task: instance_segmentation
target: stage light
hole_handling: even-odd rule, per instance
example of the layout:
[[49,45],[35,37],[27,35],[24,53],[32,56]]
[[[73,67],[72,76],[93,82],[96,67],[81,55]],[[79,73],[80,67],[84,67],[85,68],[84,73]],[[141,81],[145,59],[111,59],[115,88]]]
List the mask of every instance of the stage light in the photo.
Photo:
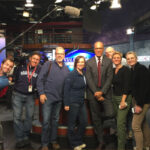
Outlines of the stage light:
[[63,1],[61,0],[56,0],[55,3],[61,3]]
[[120,0],[112,0],[111,4],[110,9],[118,9],[122,7],[120,3]]
[[99,5],[102,1],[103,0],[99,0],[94,2],[96,3],[94,4],[98,4]]
[[58,7],[57,10],[58,11],[62,11],[64,9],[62,7]]
[[134,34],[134,28],[129,28],[126,30],[126,34],[129,35]]
[[29,17],[29,15],[30,15],[28,11],[23,11],[23,16],[25,17]]
[[32,3],[32,0],[26,0],[26,3]]
[[92,10],[96,10],[97,6],[95,5],[93,5],[89,8]]
[[26,0],[25,8],[26,7],[34,7],[34,3],[33,5],[32,0]]
[[34,7],[34,4],[32,3],[27,3],[26,2],[25,7]]

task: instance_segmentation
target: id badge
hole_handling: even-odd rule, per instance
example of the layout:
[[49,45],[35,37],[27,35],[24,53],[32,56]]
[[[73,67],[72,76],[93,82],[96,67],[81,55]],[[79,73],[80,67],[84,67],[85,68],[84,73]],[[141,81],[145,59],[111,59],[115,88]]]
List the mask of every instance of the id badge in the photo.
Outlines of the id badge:
[[28,92],[32,92],[32,85],[29,85],[28,88]]

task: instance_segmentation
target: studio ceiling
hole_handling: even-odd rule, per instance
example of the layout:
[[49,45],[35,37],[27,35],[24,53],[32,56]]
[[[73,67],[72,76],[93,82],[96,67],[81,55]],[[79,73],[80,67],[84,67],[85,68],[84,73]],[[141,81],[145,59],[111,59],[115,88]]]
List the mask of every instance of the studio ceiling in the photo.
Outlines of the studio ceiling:
[[[136,22],[140,22],[144,20],[150,20],[150,1],[148,0],[121,0],[122,8],[119,10],[110,10],[109,5],[110,7],[110,0],[102,0],[105,1],[101,3],[95,13],[100,14],[101,14],[101,20],[103,21],[103,25],[107,28],[115,27],[120,26],[131,24],[133,24]],[[4,23],[8,24],[15,23],[28,23],[31,21],[38,21],[45,15],[56,7],[55,4],[55,0],[32,0],[34,4],[34,8],[25,8],[24,5],[26,2],[26,0],[0,0],[0,23]],[[65,11],[55,11],[45,18],[42,22],[63,21],[83,21],[84,17],[85,9],[88,10],[94,1],[98,1],[96,0],[63,0],[63,2],[57,5],[61,6],[63,8],[66,6],[71,6],[82,9],[81,13],[79,17],[73,17],[68,15],[63,12]],[[30,13],[30,17],[28,18],[23,17],[22,14],[24,10],[28,10]],[[148,24],[150,24],[150,21],[148,21]],[[147,16],[145,15],[148,14]]]

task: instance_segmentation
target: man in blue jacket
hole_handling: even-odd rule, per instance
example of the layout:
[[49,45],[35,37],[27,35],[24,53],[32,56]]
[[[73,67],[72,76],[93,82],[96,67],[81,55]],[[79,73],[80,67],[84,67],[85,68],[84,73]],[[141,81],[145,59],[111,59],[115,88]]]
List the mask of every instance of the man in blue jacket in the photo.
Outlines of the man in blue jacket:
[[[9,85],[9,81],[6,75],[8,73],[11,71],[14,65],[14,61],[11,59],[7,58],[3,60],[0,68],[0,94],[4,95],[1,93],[5,92],[3,91],[2,90]],[[3,130],[1,122],[1,119],[0,121],[0,142],[3,142]]]
[[8,59],[3,60],[0,68],[0,90],[9,85],[9,81],[6,75],[8,73],[11,71],[14,65],[14,61],[10,59],[6,58]]
[[57,46],[55,56],[56,54],[56,59],[52,62],[48,61],[43,65],[37,80],[37,86],[38,92],[40,96],[40,101],[43,105],[42,106],[42,113],[43,117],[42,128],[42,134],[41,138],[42,146],[42,150],[48,150],[48,147],[49,141],[52,145],[53,149],[59,149],[60,147],[56,140],[57,136],[57,129],[59,117],[59,113],[61,108],[63,96],[63,92],[64,82],[65,78],[69,72],[68,68],[65,65],[63,61],[63,60],[65,57],[65,52],[64,48],[60,47],[58,47]]
[[[32,119],[34,111],[34,105],[36,82],[41,66],[39,64],[41,56],[38,52],[33,52],[29,57],[29,61],[27,64],[18,66],[14,71],[14,75],[13,75],[15,83],[14,88],[14,90],[12,96],[12,102],[14,117],[14,129],[16,137],[17,142],[16,145],[17,148],[21,148],[26,146],[30,144],[29,138],[30,132],[32,125]],[[26,115],[24,120],[22,120],[23,107],[25,107],[26,111]]]

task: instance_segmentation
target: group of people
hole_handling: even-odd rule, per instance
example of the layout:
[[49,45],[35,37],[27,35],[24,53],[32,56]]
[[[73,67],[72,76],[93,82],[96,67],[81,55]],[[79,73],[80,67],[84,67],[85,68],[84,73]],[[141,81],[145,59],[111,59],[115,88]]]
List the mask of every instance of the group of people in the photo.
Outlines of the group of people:
[[[85,58],[82,56],[76,56],[74,63],[74,70],[70,72],[63,62],[65,55],[65,51],[63,47],[57,47],[55,54],[56,57],[54,61],[47,61],[42,67],[40,64],[40,60],[41,56],[38,52],[34,52],[29,56],[29,60],[27,64],[17,67],[14,71],[13,79],[15,83],[12,96],[12,102],[14,117],[14,129],[16,137],[16,147],[21,148],[30,144],[30,140],[29,138],[32,125],[32,120],[34,109],[35,92],[38,93],[40,101],[42,104],[42,123],[41,146],[41,150],[48,150],[49,144],[51,144],[53,149],[58,150],[60,146],[57,140],[57,130],[60,110],[63,106],[65,111],[67,111],[68,121],[68,137],[71,147],[75,150],[81,150],[87,147],[83,140],[84,134],[87,123],[87,115],[85,103],[85,97],[88,99],[94,128],[97,138],[99,144],[96,150],[103,150],[106,145],[104,138],[104,128],[113,128],[117,130],[118,142],[117,150],[125,150],[126,136],[126,125],[127,115],[132,105],[134,110],[132,123],[132,127],[136,143],[136,150],[143,150],[143,147],[150,147],[150,129],[147,122],[145,120],[146,113],[150,107],[150,85],[149,72],[147,68],[137,62],[137,57],[135,52],[127,52],[126,57],[128,67],[122,63],[122,55],[120,52],[113,50],[109,58],[107,54],[103,56],[104,48],[104,44],[100,41],[94,42],[94,50],[95,56],[86,62]],[[7,59],[1,64],[0,77],[5,73],[9,72],[13,66],[13,62]],[[25,119],[22,120],[23,107],[25,107]],[[8,61],[7,65],[9,69],[2,69],[4,65]]]

